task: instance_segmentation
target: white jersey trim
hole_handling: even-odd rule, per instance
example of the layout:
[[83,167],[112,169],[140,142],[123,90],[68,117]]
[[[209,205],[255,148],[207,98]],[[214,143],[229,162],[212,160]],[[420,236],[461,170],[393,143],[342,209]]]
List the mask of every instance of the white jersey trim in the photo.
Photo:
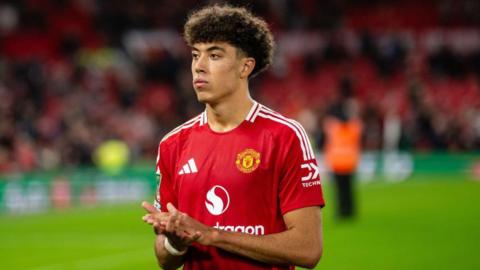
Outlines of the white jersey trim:
[[170,132],[168,133],[162,138],[161,142],[165,141],[167,139],[173,135],[181,131],[181,130],[189,128],[193,126],[202,120],[203,113],[195,117],[181,125],[177,127]]
[[255,115],[255,111],[256,112],[258,107],[260,107],[260,106],[255,100],[254,103],[250,110],[245,119],[247,121],[253,122],[253,118],[251,118]]
[[202,126],[206,124],[207,122],[207,114],[206,109],[201,115],[200,127],[201,126]]
[[160,175],[160,171],[158,161],[159,163],[160,157],[160,149],[158,149],[158,151],[156,161],[156,175]]
[[[177,127],[168,133],[161,139],[160,143],[166,140],[170,137],[181,131],[181,130],[189,128],[193,126],[198,122],[202,120],[203,113],[189,120],[183,124]],[[161,174],[158,164],[158,163],[160,159],[160,147],[159,145],[156,161],[156,174],[159,175]]]
[[290,122],[297,127],[302,135],[303,138],[306,143],[306,147],[308,148],[310,155],[310,156],[313,160],[315,157],[313,149],[310,142],[309,137],[303,126],[298,122],[292,119],[287,118],[277,112],[274,111],[269,108],[262,106],[262,109],[264,109],[277,116],[279,116],[278,117]]
[[291,119],[289,119],[263,106],[262,105],[258,113],[258,116],[269,119],[274,121],[285,125],[291,128],[295,133],[300,142],[300,144],[302,151],[303,157],[305,161],[310,160],[315,158],[312,147],[304,129],[299,123]]

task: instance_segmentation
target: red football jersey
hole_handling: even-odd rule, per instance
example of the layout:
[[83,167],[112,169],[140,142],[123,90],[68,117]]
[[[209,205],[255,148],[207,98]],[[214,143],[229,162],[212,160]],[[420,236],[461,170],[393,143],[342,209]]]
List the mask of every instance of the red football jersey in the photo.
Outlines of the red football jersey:
[[[306,133],[300,124],[279,114],[260,104],[255,103],[244,121],[233,130],[222,133],[215,132],[208,126],[205,112],[178,127],[165,136],[160,143],[156,171],[159,176],[159,187],[155,203],[156,207],[162,211],[166,211],[166,204],[170,202],[183,212],[207,225],[220,229],[258,235],[277,233],[286,230],[282,215],[292,210],[310,206],[323,206],[324,202],[317,163]],[[273,266],[262,263],[215,248],[194,244],[189,249],[183,269],[294,269],[293,265],[288,267]]]

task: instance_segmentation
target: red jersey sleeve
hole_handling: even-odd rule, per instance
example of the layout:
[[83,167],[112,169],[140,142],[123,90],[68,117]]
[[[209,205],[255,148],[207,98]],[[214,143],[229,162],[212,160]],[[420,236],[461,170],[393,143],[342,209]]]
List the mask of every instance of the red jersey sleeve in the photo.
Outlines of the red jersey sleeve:
[[309,141],[303,128],[300,125],[298,132],[290,130],[280,138],[280,146],[281,144],[280,155],[281,158],[279,167],[281,171],[280,175],[279,190],[280,208],[282,214],[300,208],[312,206],[325,206],[320,179],[319,171],[315,157]]
[[169,201],[177,208],[177,195],[175,189],[175,185],[172,176],[173,169],[170,164],[173,164],[172,159],[173,157],[166,144],[164,142],[160,142],[158,149],[158,152],[156,164],[157,186],[157,190],[154,204],[157,209],[161,211],[167,211],[166,206]]

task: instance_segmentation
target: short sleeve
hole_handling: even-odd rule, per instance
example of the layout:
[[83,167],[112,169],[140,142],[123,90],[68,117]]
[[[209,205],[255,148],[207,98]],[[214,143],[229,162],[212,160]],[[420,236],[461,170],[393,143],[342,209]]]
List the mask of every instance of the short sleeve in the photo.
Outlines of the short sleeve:
[[156,194],[154,202],[154,206],[161,211],[167,211],[166,206],[169,201],[177,207],[177,197],[173,180],[171,176],[172,175],[170,166],[168,165],[172,163],[171,159],[172,157],[166,146],[161,142],[158,148],[158,152],[156,162],[156,166],[157,188]]
[[324,201],[318,166],[308,138],[302,127],[298,124],[298,130],[290,130],[280,138],[280,154],[281,158],[279,167],[281,171],[279,183],[279,193],[280,207],[282,214],[297,209],[312,206],[318,206],[323,207],[325,203]]

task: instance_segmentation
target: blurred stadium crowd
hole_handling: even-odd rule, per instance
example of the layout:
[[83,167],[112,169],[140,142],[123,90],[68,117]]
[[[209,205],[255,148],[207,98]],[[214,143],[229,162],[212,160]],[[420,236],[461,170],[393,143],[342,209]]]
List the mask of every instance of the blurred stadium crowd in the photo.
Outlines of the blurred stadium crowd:
[[[214,1],[179,0],[175,1],[135,0],[104,1],[88,0],[23,0],[19,1],[2,1],[0,5],[0,173],[59,168],[64,166],[92,164],[92,153],[106,139],[124,140],[130,148],[133,160],[154,159],[157,144],[164,133],[203,110],[197,102],[191,86],[190,53],[184,44],[180,33],[189,10]],[[329,108],[338,98],[339,89],[347,90],[357,101],[365,132],[363,142],[365,150],[400,149],[419,151],[441,150],[460,151],[480,150],[480,10],[480,2],[473,0],[414,1],[284,0],[263,0],[259,1],[229,1],[235,5],[246,5],[255,13],[265,17],[276,34],[277,47],[274,66],[266,73],[252,80],[251,88],[256,99],[303,123],[320,147],[323,141],[322,122]]]

